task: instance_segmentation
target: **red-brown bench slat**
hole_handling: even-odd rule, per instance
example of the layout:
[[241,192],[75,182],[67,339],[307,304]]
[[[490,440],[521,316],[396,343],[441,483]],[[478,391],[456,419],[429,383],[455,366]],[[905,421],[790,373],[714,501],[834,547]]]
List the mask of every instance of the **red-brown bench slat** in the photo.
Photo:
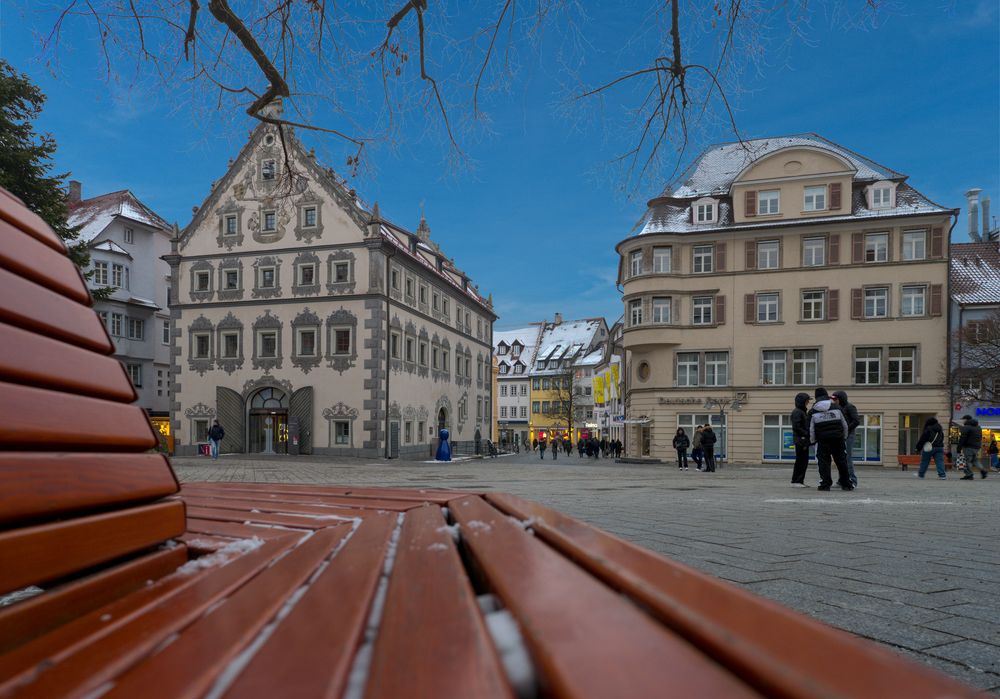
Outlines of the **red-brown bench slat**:
[[397,500],[419,504],[425,502],[444,504],[453,499],[469,495],[482,495],[478,492],[458,490],[427,489],[413,490],[394,488],[357,488],[286,484],[270,484],[202,482],[185,482],[182,487],[191,491],[215,491],[222,492],[245,491],[253,493],[258,497],[264,497],[299,494],[317,497],[340,496],[363,499]]
[[288,615],[278,626],[223,695],[232,699],[281,697],[287,699],[340,696],[346,686],[355,652],[362,640],[369,611],[380,576],[391,533],[395,527],[396,515],[368,515],[332,562],[315,580]]
[[5,397],[4,405],[0,409],[0,444],[6,449],[43,450],[50,451],[61,449],[137,451],[156,447],[159,442],[145,413],[139,406],[1,382],[0,391]]
[[91,298],[77,266],[61,251],[57,251],[45,243],[15,227],[5,220],[0,219],[0,265],[16,274],[46,287],[81,304],[90,306]]
[[[275,525],[301,529],[310,529],[315,530],[343,522],[343,520],[327,519],[319,519],[311,515],[304,515],[300,516],[272,514],[259,512],[255,513],[244,510],[232,510],[191,506],[188,511],[190,516],[201,519],[210,519],[233,522],[251,522],[270,525]],[[363,513],[358,511],[344,510],[354,514],[342,516],[359,516]]]
[[973,697],[977,693],[951,679],[878,646],[821,623],[764,598],[629,543],[542,505],[504,493],[488,494],[487,499],[503,511],[522,520],[530,520],[538,537],[612,586],[640,602],[666,624],[765,693],[785,697],[847,697],[876,699],[887,696],[926,697]]
[[0,188],[4,195],[0,199],[0,217],[24,233],[31,236],[56,251],[66,254],[66,248],[62,241],[38,215],[27,208],[24,203],[4,189]]
[[759,696],[755,691],[612,590],[527,533],[480,498],[466,498],[454,502],[451,513],[461,526],[463,540],[491,586],[518,622],[542,680],[553,696],[583,699],[614,697],[725,697],[729,698]]
[[237,539],[256,537],[263,539],[276,538],[282,538],[291,534],[304,533],[302,529],[295,531],[265,526],[246,525],[229,521],[210,520],[193,517],[188,510],[187,533],[198,535],[202,534],[211,536],[226,537]]
[[165,502],[119,511],[0,532],[0,560],[5,562],[0,568],[0,593],[10,592],[32,584],[41,584],[65,575],[139,551],[183,533],[185,527],[184,506],[181,502]]
[[117,359],[4,323],[0,323],[0,380],[59,391],[125,402],[133,402],[138,397],[122,364]]
[[405,516],[368,680],[365,699],[394,699],[405,696],[426,697],[514,697],[490,638],[474,594],[439,506],[427,505],[408,512]]
[[159,454],[15,452],[0,451],[0,526],[8,527],[15,522],[33,519],[50,519],[98,508],[109,508],[149,502],[177,492],[178,485],[166,457]]
[[156,580],[174,571],[187,561],[188,552],[184,545],[172,549],[156,551],[65,585],[48,590],[37,596],[0,609],[0,655],[10,650],[130,593],[146,585],[148,580]]
[[341,512],[348,510],[355,512],[359,510],[402,512],[421,505],[412,502],[363,500],[331,496],[320,498],[305,498],[297,500],[287,500],[282,497],[274,498],[260,498],[248,499],[248,493],[234,494],[230,497],[222,493],[185,493],[183,499],[194,506],[213,507],[228,509],[257,509],[262,512],[275,513],[281,512],[337,516],[345,517]]
[[0,306],[0,321],[105,354],[113,354],[114,346],[103,323],[93,310],[29,280],[0,267],[0,296],[4,301]]

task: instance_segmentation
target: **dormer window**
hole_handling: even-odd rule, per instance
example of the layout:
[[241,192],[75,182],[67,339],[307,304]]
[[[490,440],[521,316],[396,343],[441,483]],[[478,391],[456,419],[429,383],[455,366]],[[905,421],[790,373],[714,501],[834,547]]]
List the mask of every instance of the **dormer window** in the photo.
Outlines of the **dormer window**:
[[692,217],[695,224],[704,224],[717,222],[717,203],[715,199],[705,197],[692,203]]
[[501,342],[497,348],[497,355],[503,356],[507,354],[508,348],[506,344]]
[[895,183],[887,181],[881,181],[870,185],[867,189],[869,208],[874,210],[892,208],[895,206]]

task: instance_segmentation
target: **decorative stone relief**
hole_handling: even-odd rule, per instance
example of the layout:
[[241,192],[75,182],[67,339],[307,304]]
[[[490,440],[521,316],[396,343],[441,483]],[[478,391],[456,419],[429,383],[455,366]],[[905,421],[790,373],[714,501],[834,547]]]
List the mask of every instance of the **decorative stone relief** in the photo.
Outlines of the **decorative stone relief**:
[[[276,368],[282,368],[282,322],[267,309],[264,315],[257,318],[253,325],[253,343],[252,364],[254,369],[262,369],[266,371]],[[260,346],[259,331],[264,330],[276,330],[275,357],[259,357]]]
[[[217,363],[219,368],[231,374],[236,370],[242,368],[244,362],[243,339],[243,323],[230,312],[217,324],[216,329],[218,356]],[[238,346],[237,357],[224,357],[225,349],[223,334],[227,331],[235,331],[239,333],[237,348]]]
[[[326,354],[327,366],[336,370],[341,374],[356,364],[358,339],[357,334],[357,317],[345,308],[341,307],[326,319]],[[334,331],[338,329],[349,329],[351,334],[350,353],[336,353]]]
[[[213,324],[203,315],[201,315],[188,326],[187,331],[189,343],[188,352],[188,360],[189,368],[201,375],[213,368],[214,342]],[[208,356],[196,359],[197,334],[208,334],[209,340]]]
[[468,419],[468,393],[464,391],[458,403],[458,413],[457,418],[458,430],[461,431]]
[[[323,228],[322,219],[322,199],[310,190],[306,190],[300,199],[296,203],[296,224],[294,228],[295,238],[307,243],[311,243],[313,239],[321,237]],[[316,211],[316,216],[315,225],[311,226],[305,226],[305,209],[309,207],[315,207]]]
[[[225,204],[216,210],[219,220],[219,232],[217,236],[217,243],[220,248],[224,246],[228,250],[232,250],[233,247],[242,245],[244,239],[243,230],[243,215],[246,207],[239,206],[232,198],[226,200]],[[236,235],[226,235],[226,217],[236,215]]]
[[185,416],[189,418],[214,418],[216,413],[214,409],[200,402],[185,410]]
[[244,384],[242,394],[245,402],[252,394],[263,388],[280,388],[287,396],[291,396],[293,392],[293,387],[290,381],[276,378],[267,373],[255,379],[247,380]]
[[389,418],[398,420],[401,419],[401,410],[397,401],[391,402],[389,407],[388,414]]
[[[258,258],[253,262],[254,274],[254,287],[252,293],[252,298],[264,298],[281,297],[280,267],[283,260],[279,257],[269,256]],[[273,268],[274,270],[274,286],[269,288],[265,287],[260,287],[261,279],[260,269],[265,268]]]
[[[292,290],[293,296],[312,295],[319,294],[320,290],[319,274],[320,272],[320,259],[315,253],[306,251],[301,253],[294,258],[293,265],[293,271]],[[313,265],[313,284],[304,284],[300,283],[301,276],[300,272],[300,268],[309,265]]]
[[[213,288],[213,266],[208,260],[200,260],[191,265],[189,270],[190,282],[190,296],[193,301],[208,301],[212,300],[214,292]],[[208,290],[198,291],[196,285],[199,272],[208,272]]]
[[[327,261],[328,271],[326,287],[328,292],[334,294],[343,294],[354,293],[356,285],[355,276],[355,256],[352,251],[344,249],[345,250],[337,250],[328,255]],[[337,263],[347,263],[347,279],[343,281],[337,281],[336,271]]]
[[[244,282],[242,259],[238,258],[225,258],[219,263],[218,286],[218,300],[223,301],[240,300],[243,298]],[[227,271],[237,271],[237,288],[233,289],[227,288],[226,283]]]
[[402,411],[402,419],[405,421],[414,421],[416,417],[416,410],[411,406],[406,406]]
[[[304,373],[308,373],[311,369],[318,367],[321,361],[321,319],[307,307],[297,315],[291,324],[293,345],[291,359],[293,365],[302,369]],[[298,330],[301,328],[311,328],[315,330],[315,337],[314,354],[309,356],[299,355]]]
[[321,411],[323,418],[328,421],[328,447],[346,446],[335,444],[335,429],[334,422],[347,421],[351,422],[349,430],[350,440],[349,447],[354,448],[354,438],[355,430],[354,423],[357,419],[359,415],[359,411],[355,408],[351,408],[343,402],[339,402],[332,406]]
[[484,365],[484,357],[481,351],[477,356],[477,388],[482,389],[484,382],[484,375],[486,372],[486,368]]

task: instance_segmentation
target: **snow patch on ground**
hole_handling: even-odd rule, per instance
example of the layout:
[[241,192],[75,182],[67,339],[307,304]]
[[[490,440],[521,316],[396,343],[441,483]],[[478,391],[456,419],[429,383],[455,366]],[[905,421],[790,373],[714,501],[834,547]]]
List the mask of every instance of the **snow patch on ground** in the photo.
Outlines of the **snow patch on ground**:
[[509,611],[504,609],[485,614],[487,628],[496,646],[509,681],[519,699],[534,699],[537,695],[537,682],[533,665],[517,623]]
[[421,463],[433,464],[454,463],[473,460],[473,459],[477,459],[480,457],[464,456],[460,456],[456,457],[453,457],[450,462],[442,461],[434,459],[422,461]]
[[44,592],[42,588],[35,586],[31,586],[12,592],[0,597],[0,608],[10,605],[23,600],[28,599]]
[[191,560],[181,566],[174,573],[178,575],[190,575],[207,568],[225,565],[237,557],[252,552],[264,544],[263,540],[257,537],[233,541],[211,554]]

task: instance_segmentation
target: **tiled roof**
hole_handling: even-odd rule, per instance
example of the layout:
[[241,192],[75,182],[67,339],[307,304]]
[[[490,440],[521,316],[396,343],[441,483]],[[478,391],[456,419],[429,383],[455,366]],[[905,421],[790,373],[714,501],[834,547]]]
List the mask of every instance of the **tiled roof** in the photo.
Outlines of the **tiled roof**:
[[951,249],[950,269],[951,297],[958,304],[1000,304],[1000,245],[996,242],[952,244]]
[[[538,339],[540,327],[536,326],[506,331],[495,331],[493,335],[494,350],[503,341],[509,348],[516,340],[524,347],[517,359],[530,368],[533,364],[538,346]],[[513,364],[513,359],[509,351],[507,355],[498,356],[499,361]]]
[[[592,346],[596,335],[602,326],[604,320],[597,318],[590,318],[571,321],[565,321],[558,324],[546,324],[541,335],[536,359],[549,361],[555,359],[564,360],[568,359],[573,360],[582,352],[586,351]],[[558,369],[548,369],[538,370],[532,367],[531,374],[558,373]]]
[[119,190],[71,204],[68,223],[71,227],[82,226],[79,238],[80,242],[88,242],[100,235],[115,218],[120,216],[169,233],[170,225],[144,204],[130,190]]

